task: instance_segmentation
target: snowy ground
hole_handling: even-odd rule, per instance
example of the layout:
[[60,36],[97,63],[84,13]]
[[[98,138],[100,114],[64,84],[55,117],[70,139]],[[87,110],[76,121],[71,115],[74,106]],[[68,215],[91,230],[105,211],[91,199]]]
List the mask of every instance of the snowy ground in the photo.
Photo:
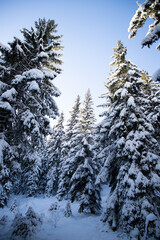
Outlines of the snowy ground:
[[[35,234],[32,239],[35,240],[121,240],[119,239],[127,240],[127,238],[122,234],[116,232],[108,231],[104,231],[104,227],[100,219],[100,215],[93,215],[79,214],[78,211],[79,203],[72,203],[71,205],[73,216],[68,218],[64,217],[64,210],[66,205],[66,201],[58,202],[58,204],[60,207],[55,216],[49,210],[51,204],[57,202],[56,197],[48,198],[25,198],[25,196],[16,196],[16,198],[18,205],[18,211],[24,215],[29,207],[31,205],[35,212],[40,214],[43,221],[42,225],[38,228]],[[11,212],[10,209],[15,197],[14,195],[5,209],[0,209],[0,220],[4,214],[8,216],[6,225],[0,225],[0,240],[9,240],[13,230],[11,225],[15,215],[15,213]],[[106,188],[107,191],[102,191],[102,205],[104,205],[108,191]]]

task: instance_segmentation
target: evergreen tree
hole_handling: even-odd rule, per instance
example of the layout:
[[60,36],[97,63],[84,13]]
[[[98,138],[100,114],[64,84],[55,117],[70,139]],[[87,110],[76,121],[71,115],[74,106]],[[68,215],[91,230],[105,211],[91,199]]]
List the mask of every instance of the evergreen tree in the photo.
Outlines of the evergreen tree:
[[[159,235],[158,230],[158,210],[155,200],[156,196],[154,192],[159,191],[160,181],[160,172],[158,160],[159,158],[159,135],[154,127],[153,123],[150,119],[149,114],[154,115],[156,110],[150,107],[153,105],[150,95],[153,90],[151,85],[145,82],[143,76],[145,73],[141,71],[133,64],[125,59],[127,50],[119,40],[114,52],[112,65],[117,67],[111,72],[110,77],[106,86],[108,91],[107,93],[108,109],[106,117],[106,133],[108,140],[108,152],[104,165],[100,174],[100,179],[109,183],[111,190],[107,203],[106,208],[102,216],[102,220],[110,225],[113,230],[122,229],[130,234],[131,238],[142,239],[144,235],[158,239]],[[154,221],[150,222],[146,229],[146,223],[150,217],[150,214],[154,216]],[[158,97],[154,101],[158,103]],[[156,117],[154,120],[157,123]]]
[[69,154],[73,156],[74,156],[74,147],[77,145],[75,140],[77,129],[77,125],[79,121],[80,107],[80,98],[81,97],[77,96],[76,100],[71,112],[70,113],[70,118],[68,121],[67,127],[65,133],[65,138],[63,143],[61,160],[60,167],[59,185],[58,188],[58,197],[60,201],[63,197],[67,198],[68,193],[69,189],[69,184],[71,177],[73,173],[73,169],[70,168],[70,161]]
[[99,184],[101,183],[101,180],[99,178],[99,173],[101,170],[101,169],[105,162],[106,158],[106,157],[108,154],[108,140],[106,134],[106,128],[107,122],[106,124],[106,119],[103,119],[105,120],[100,122],[96,125],[94,135],[94,143],[92,149],[94,152],[94,161],[96,161],[97,165],[97,176],[96,183]]
[[96,186],[95,183],[97,167],[96,162],[93,162],[93,157],[94,155],[91,148],[93,144],[93,135],[95,119],[92,105],[93,105],[92,99],[89,89],[85,95],[85,99],[83,103],[83,107],[81,110],[80,118],[76,125],[75,124],[74,133],[71,140],[71,147],[67,158],[68,164],[68,169],[70,172],[69,187],[69,197],[72,202],[76,200],[80,202],[79,212],[94,213],[98,212],[100,209],[100,191],[99,186]]
[[46,187],[45,192],[47,196],[50,196],[56,193],[57,193],[58,186],[58,182],[60,169],[60,164],[62,152],[62,148],[64,139],[64,128],[63,124],[64,120],[64,116],[63,111],[60,116],[56,125],[53,130],[54,132],[49,142],[48,153],[48,163],[47,170],[46,183]]
[[[17,157],[22,167],[22,191],[28,195],[35,194],[38,189],[38,181],[40,174],[41,159],[45,157],[42,156],[42,148],[44,148],[44,142],[46,137],[50,132],[50,123],[49,118],[55,118],[58,114],[58,109],[53,97],[56,97],[60,95],[60,91],[53,85],[53,80],[61,71],[57,65],[61,64],[60,55],[56,53],[62,48],[60,42],[61,36],[56,35],[56,28],[57,26],[53,20],[38,19],[39,21],[35,23],[35,29],[31,27],[31,30],[23,29],[22,32],[24,37],[24,41],[20,41],[16,37],[8,49],[1,45],[0,49],[2,53],[0,71],[2,68],[3,79],[9,82],[10,86],[16,90],[16,101],[13,105],[14,111],[16,115],[11,127],[12,129],[12,134],[10,138],[12,139],[12,144],[15,145],[14,149],[18,151]],[[36,177],[35,181],[31,175]]]
[[[142,27],[148,18],[150,18],[154,20],[154,24],[153,22],[149,27],[149,30],[147,34],[143,40],[142,41],[142,46],[146,46],[147,45],[149,47],[160,38],[160,14],[159,10],[160,8],[160,4],[159,0],[145,0],[145,1],[142,5],[138,3],[139,7],[135,14],[130,23],[129,30],[130,34],[129,37],[132,38],[135,36],[136,36],[137,30]],[[160,50],[160,45],[158,45],[157,49]]]
[[82,131],[85,133],[87,133],[87,131],[91,133],[93,133],[96,119],[95,118],[93,107],[93,103],[91,95],[89,88],[88,91],[86,93],[85,98],[83,104],[83,108],[81,110],[81,118],[80,123],[81,121]]
[[23,194],[27,194],[27,196],[36,196],[36,195],[38,192],[39,182],[41,167],[41,159],[37,152],[35,151],[28,151],[28,153],[26,152],[24,157],[23,160],[23,167],[21,181],[21,186],[22,192]]
[[73,134],[73,128],[78,122],[80,110],[80,96],[78,95],[77,97],[74,105],[71,112],[70,111],[70,115],[71,115],[69,120],[67,122],[66,137],[66,142],[68,142],[71,138]]
[[12,234],[11,235],[11,240],[22,239],[31,239],[35,237],[35,234],[37,230],[38,226],[42,224],[42,221],[40,217],[32,208],[33,207],[29,207],[25,215],[26,216],[22,216],[21,212],[16,214],[12,224],[13,230]]
[[5,67],[5,62],[3,58],[3,55],[0,56],[0,207],[3,207],[6,203],[7,205],[8,198],[12,189],[13,189],[13,182],[15,187],[17,180],[18,174],[21,170],[16,160],[16,154],[15,150],[11,147],[12,141],[12,122],[14,122],[15,116],[15,110],[13,106],[16,100],[17,93],[15,89],[11,87],[8,81],[7,75],[9,70]]
[[5,140],[6,139],[0,139],[0,207],[4,207],[7,203],[10,193],[12,189],[12,181],[11,174],[12,166],[12,162],[14,159],[14,155],[12,150],[10,146]]
[[72,216],[72,213],[70,201],[68,200],[65,208],[64,215],[65,217],[69,217]]

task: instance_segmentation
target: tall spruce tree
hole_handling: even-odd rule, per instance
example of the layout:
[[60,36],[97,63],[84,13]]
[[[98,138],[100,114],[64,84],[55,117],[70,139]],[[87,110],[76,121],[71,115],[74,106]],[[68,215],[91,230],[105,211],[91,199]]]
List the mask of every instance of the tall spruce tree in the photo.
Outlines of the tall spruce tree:
[[92,150],[93,140],[93,136],[95,119],[93,109],[93,104],[91,95],[89,89],[85,95],[85,99],[83,103],[83,108],[81,109],[80,118],[75,126],[74,130],[75,128],[74,134],[71,141],[71,147],[68,156],[68,169],[72,171],[69,183],[69,197],[72,202],[76,200],[80,202],[79,212],[94,213],[98,212],[101,208],[100,201],[100,190],[99,185],[95,185],[96,175],[97,171],[97,167],[96,162],[93,161],[93,157],[94,155]]
[[[16,186],[17,184],[18,177],[21,171],[21,169],[16,159],[16,151],[11,146],[13,142],[12,135],[12,125],[15,119],[15,113],[14,104],[16,100],[17,93],[15,89],[10,84],[8,76],[9,76],[10,71],[10,67],[7,65],[2,50],[1,54],[2,53],[0,57],[0,207],[4,207],[8,200],[9,196],[13,189],[13,185]],[[3,46],[3,47],[6,51],[10,51],[9,50],[8,48]],[[15,186],[13,190],[16,190]],[[1,47],[2,48],[2,44]]]
[[70,114],[71,115],[69,120],[67,121],[66,136],[66,141],[69,141],[71,138],[73,134],[73,128],[78,122],[80,110],[80,96],[78,95],[75,101],[75,103]]
[[99,173],[101,170],[102,166],[103,166],[106,159],[106,157],[108,153],[108,139],[106,135],[106,119],[103,120],[105,121],[101,121],[96,125],[94,135],[94,144],[92,148],[94,152],[94,162],[95,160],[98,166],[98,174],[96,181],[98,185],[99,183],[100,185],[101,181],[99,178]]
[[63,111],[60,116],[56,125],[53,130],[53,134],[50,140],[49,139],[48,154],[48,161],[47,168],[46,183],[45,194],[48,196],[52,196],[52,195],[57,193],[58,187],[59,178],[60,168],[60,164],[61,160],[63,143],[65,134],[64,129],[63,122],[64,124],[64,116]]
[[[59,200],[64,199],[62,198],[67,198],[68,193],[69,189],[69,184],[71,177],[73,173],[73,169],[70,168],[70,161],[68,157],[71,150],[72,149],[74,149],[75,144],[76,144],[74,140],[76,132],[77,132],[76,128],[79,121],[80,107],[80,99],[79,95],[78,95],[75,101],[75,103],[72,109],[72,111],[70,111],[70,118],[68,121],[65,132],[65,138],[63,144],[61,160],[60,167],[59,185],[58,188],[58,196]],[[74,151],[73,154],[74,156]]]
[[[159,239],[158,220],[158,206],[156,200],[156,192],[160,190],[160,177],[159,158],[160,152],[158,138],[159,140],[159,134],[153,125],[158,123],[158,119],[154,119],[154,124],[149,115],[153,115],[158,111],[151,107],[154,101],[150,97],[154,88],[144,80],[144,72],[139,70],[136,65],[125,59],[127,50],[119,40],[113,54],[114,61],[110,64],[116,67],[111,73],[108,81],[106,85],[108,92],[107,91],[108,110],[106,116],[106,135],[108,139],[108,152],[104,165],[100,174],[100,179],[109,183],[111,191],[107,201],[106,208],[102,216],[102,220],[108,223],[112,230],[121,229],[130,234],[131,238],[138,239],[143,239],[143,237],[152,237],[155,239]],[[155,102],[159,103],[158,97],[155,97]]]
[[[55,118],[58,114],[58,109],[53,97],[56,97],[60,95],[60,91],[53,85],[53,80],[61,71],[59,67],[61,63],[60,56],[57,52],[62,48],[60,42],[61,37],[56,34],[57,30],[56,29],[57,26],[53,20],[38,19],[40,21],[35,22],[35,29],[31,27],[31,30],[23,29],[22,33],[24,37],[24,41],[20,41],[16,37],[13,42],[9,44],[11,48],[5,48],[2,44],[0,48],[3,58],[3,68],[6,70],[5,77],[10,84],[17,91],[16,101],[14,104],[14,108],[16,115],[14,123],[12,125],[12,130],[14,130],[12,136],[14,144],[19,153],[19,161],[22,166],[22,191],[30,196],[36,194],[38,186],[38,177],[40,173],[42,149],[44,146],[45,137],[50,133],[50,123],[49,118]],[[36,176],[35,182],[33,176]]]

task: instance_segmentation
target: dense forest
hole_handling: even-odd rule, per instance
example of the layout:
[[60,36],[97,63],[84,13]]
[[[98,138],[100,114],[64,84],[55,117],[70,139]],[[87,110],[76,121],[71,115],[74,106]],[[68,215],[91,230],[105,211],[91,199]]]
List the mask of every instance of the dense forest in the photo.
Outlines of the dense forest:
[[[149,76],[146,70],[139,69],[134,63],[126,59],[127,49],[119,39],[113,51],[110,74],[105,84],[104,104],[101,116],[102,120],[97,123],[95,118],[92,98],[90,89],[87,90],[83,102],[78,94],[70,113],[70,117],[64,127],[64,114],[58,112],[58,107],[55,100],[61,93],[54,84],[54,80],[61,72],[63,47],[61,42],[62,36],[57,34],[57,25],[54,20],[48,20],[44,18],[35,22],[35,26],[30,29],[22,29],[23,40],[16,38],[6,46],[0,44],[0,173],[0,207],[4,208],[8,203],[10,196],[23,194],[27,197],[37,197],[42,195],[46,197],[57,196],[58,201],[68,200],[66,215],[71,215],[71,209],[70,204],[76,201],[79,205],[78,213],[93,214],[101,214],[101,220],[114,231],[121,230],[129,235],[131,239],[160,239],[160,124],[160,69],[155,73],[153,77]],[[158,0],[147,0],[138,8],[129,25],[130,38],[134,37],[149,17],[155,21],[149,28],[147,35],[142,41],[142,46],[150,46],[160,38],[160,4]],[[105,185],[110,187],[110,193],[103,211],[101,204],[101,190]],[[35,214],[31,207],[26,214],[25,221]],[[54,119],[58,119],[52,128],[50,123]],[[15,222],[15,229],[19,226],[17,218]],[[42,221],[35,215],[36,222]],[[13,235],[18,233],[18,228]],[[156,50],[160,49],[159,44]]]

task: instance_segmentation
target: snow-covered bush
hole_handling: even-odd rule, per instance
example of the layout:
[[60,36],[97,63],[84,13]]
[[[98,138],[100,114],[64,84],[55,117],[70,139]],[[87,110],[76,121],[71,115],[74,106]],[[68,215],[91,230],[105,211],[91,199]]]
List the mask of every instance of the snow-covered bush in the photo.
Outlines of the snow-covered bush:
[[7,223],[8,217],[7,215],[3,215],[3,216],[0,220],[0,225],[5,225]]
[[57,224],[60,219],[60,215],[59,211],[60,207],[57,202],[53,202],[55,203],[52,203],[49,209],[50,213],[51,211],[52,218],[54,225],[55,229],[57,226]]
[[27,240],[31,239],[31,238],[33,234],[32,227],[31,227],[29,222],[27,218],[22,216],[22,214],[21,213],[17,213],[14,219],[12,224],[13,230],[11,237],[11,240],[16,240],[23,239]]
[[69,217],[72,216],[72,213],[70,201],[68,200],[66,205],[65,208],[64,215],[65,217]]
[[14,213],[16,213],[18,209],[18,207],[17,202],[16,197],[11,205],[10,210],[10,211]]
[[12,224],[13,230],[11,237],[11,240],[21,240],[19,239],[31,240],[36,231],[36,228],[42,223],[41,219],[37,213],[36,214],[32,208],[33,207],[29,207],[24,217],[21,213],[17,213],[14,219]]
[[26,217],[30,223],[30,225],[34,226],[32,227],[36,227],[41,224],[42,224],[42,221],[39,215],[39,214],[36,213],[31,206],[30,206],[27,211],[26,213]]

